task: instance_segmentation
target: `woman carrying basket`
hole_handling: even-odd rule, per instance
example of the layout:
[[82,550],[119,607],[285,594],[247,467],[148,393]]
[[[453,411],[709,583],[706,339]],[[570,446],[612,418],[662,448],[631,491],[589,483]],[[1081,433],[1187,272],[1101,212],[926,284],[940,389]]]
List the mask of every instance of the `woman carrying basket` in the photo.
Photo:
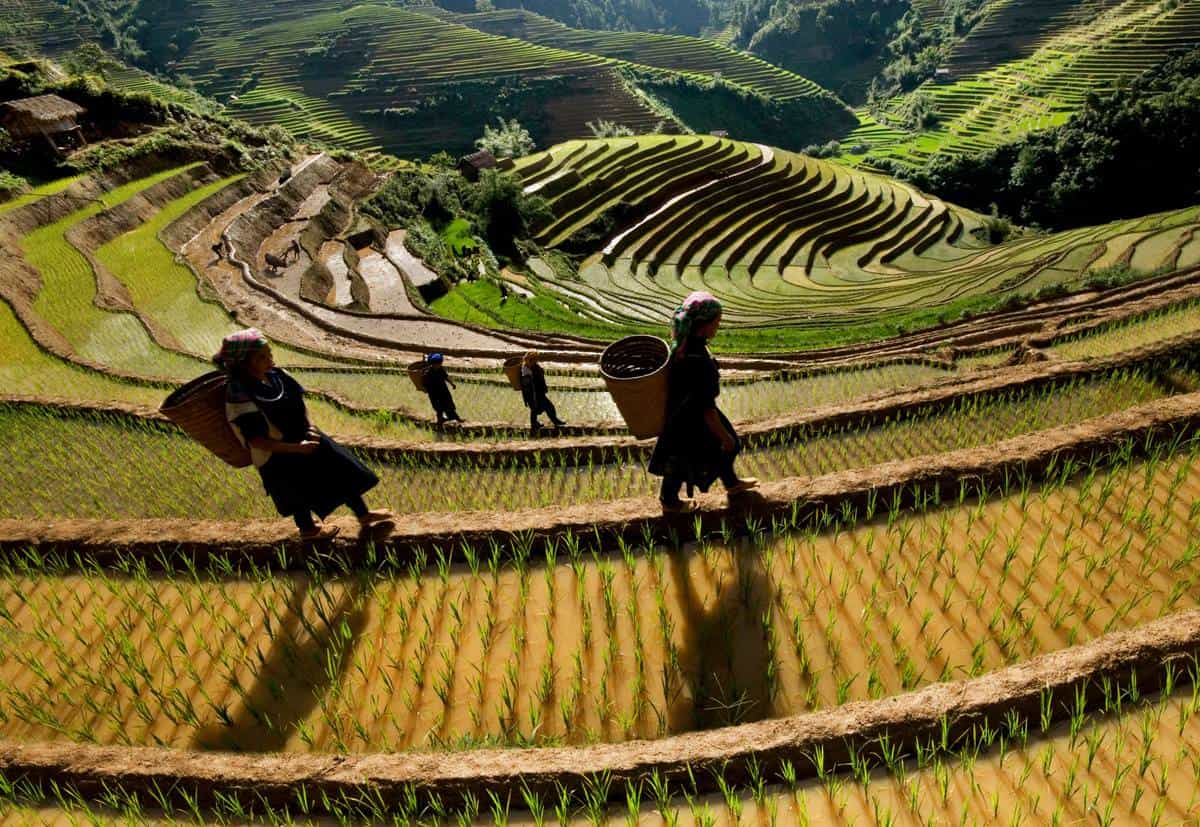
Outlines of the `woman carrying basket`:
[[523,400],[530,411],[530,434],[537,435],[540,429],[539,414],[545,411],[556,429],[564,427],[566,423],[559,418],[555,406],[548,397],[548,387],[544,372],[538,361],[540,357],[536,351],[529,351],[523,355],[520,371],[520,381]]
[[440,425],[448,421],[462,422],[449,387],[457,387],[449,377],[444,367],[444,358],[442,354],[434,352],[428,355],[426,359],[426,367],[424,371],[424,382],[425,388],[436,416],[436,424]]
[[718,364],[708,352],[707,343],[716,335],[723,311],[718,300],[707,292],[698,291],[690,294],[672,315],[673,342],[668,360],[668,392],[665,424],[649,463],[649,472],[663,477],[659,497],[665,514],[693,511],[696,504],[680,500],[680,489],[686,482],[689,498],[696,487],[705,492],[718,477],[731,496],[755,487],[758,481],[753,478],[739,478],[734,470],[734,460],[740,450],[740,442],[730,420],[715,406],[719,390]]
[[293,517],[303,539],[323,539],[337,535],[338,526],[325,526],[313,518],[313,512],[322,519],[342,504],[349,506],[364,527],[393,518],[387,510],[368,510],[362,495],[378,483],[378,477],[344,448],[310,424],[303,398],[305,390],[294,378],[274,365],[270,344],[259,331],[253,328],[226,336],[212,361],[227,374],[226,416],[243,443],[250,449],[252,460],[280,515]]

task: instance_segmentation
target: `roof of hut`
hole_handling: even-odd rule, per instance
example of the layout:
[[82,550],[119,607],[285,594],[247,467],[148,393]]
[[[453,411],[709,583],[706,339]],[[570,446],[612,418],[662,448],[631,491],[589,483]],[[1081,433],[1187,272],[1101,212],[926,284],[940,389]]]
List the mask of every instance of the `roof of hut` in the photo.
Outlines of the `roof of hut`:
[[83,114],[87,111],[77,104],[56,95],[50,94],[9,101],[0,104],[0,109],[9,112],[30,116],[36,120],[50,122],[78,116]]
[[498,162],[493,153],[487,150],[481,150],[461,157],[460,162],[469,164],[477,169],[487,169],[496,167]]

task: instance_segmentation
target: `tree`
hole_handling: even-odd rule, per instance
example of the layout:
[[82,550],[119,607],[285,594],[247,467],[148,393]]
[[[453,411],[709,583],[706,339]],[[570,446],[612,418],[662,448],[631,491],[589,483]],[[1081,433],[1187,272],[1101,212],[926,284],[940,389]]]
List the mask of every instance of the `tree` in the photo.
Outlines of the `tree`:
[[530,134],[515,118],[507,121],[498,117],[497,127],[485,126],[483,136],[474,142],[478,149],[489,151],[497,157],[521,157],[533,151],[535,144]]
[[496,170],[484,170],[474,191],[473,206],[489,245],[497,254],[509,258],[517,256],[516,239],[526,237],[530,228],[549,219],[550,213],[546,202],[541,197],[525,195],[518,180],[512,176]]

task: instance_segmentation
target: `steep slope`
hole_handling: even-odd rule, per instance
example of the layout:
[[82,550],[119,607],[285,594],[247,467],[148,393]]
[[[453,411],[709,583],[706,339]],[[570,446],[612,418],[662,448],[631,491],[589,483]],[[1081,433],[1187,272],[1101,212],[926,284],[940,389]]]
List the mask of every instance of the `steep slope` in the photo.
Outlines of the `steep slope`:
[[[863,125],[844,138],[845,145],[863,144],[871,159],[887,159],[906,164],[920,164],[938,154],[953,155],[983,151],[1032,132],[1061,124],[1080,108],[1088,95],[1108,92],[1164,62],[1174,51],[1200,46],[1200,3],[1193,0],[1165,3],[1154,0],[1059,0],[1049,3],[1018,0],[997,0],[967,37],[957,44],[934,80],[889,102],[872,116],[862,113]],[[850,161],[857,161],[863,150],[856,150]],[[882,129],[875,121],[882,121],[890,130]]]

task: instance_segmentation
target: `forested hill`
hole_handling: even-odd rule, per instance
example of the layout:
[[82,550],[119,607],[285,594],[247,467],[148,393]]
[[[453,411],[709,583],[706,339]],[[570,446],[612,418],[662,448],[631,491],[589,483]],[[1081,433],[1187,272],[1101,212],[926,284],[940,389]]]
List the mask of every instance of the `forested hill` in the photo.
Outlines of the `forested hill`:
[[437,0],[437,5],[452,11],[469,12],[489,10],[493,8],[506,9],[522,8],[577,28],[610,30],[653,31],[698,35],[720,19],[710,0],[481,0]]
[[990,206],[1022,223],[1057,229],[1094,224],[1194,204],[1200,196],[1200,171],[1195,160],[1200,149],[1200,53],[1199,49],[1174,59],[1107,96],[1089,95],[1084,107],[1065,124],[976,155],[939,157],[912,177],[918,185],[956,202],[985,211]]
[[889,43],[895,35],[899,23],[910,10],[911,0],[737,0],[729,16],[734,34],[734,44],[778,65],[794,69],[804,67],[805,74],[849,101],[863,97],[871,81],[884,66]]

